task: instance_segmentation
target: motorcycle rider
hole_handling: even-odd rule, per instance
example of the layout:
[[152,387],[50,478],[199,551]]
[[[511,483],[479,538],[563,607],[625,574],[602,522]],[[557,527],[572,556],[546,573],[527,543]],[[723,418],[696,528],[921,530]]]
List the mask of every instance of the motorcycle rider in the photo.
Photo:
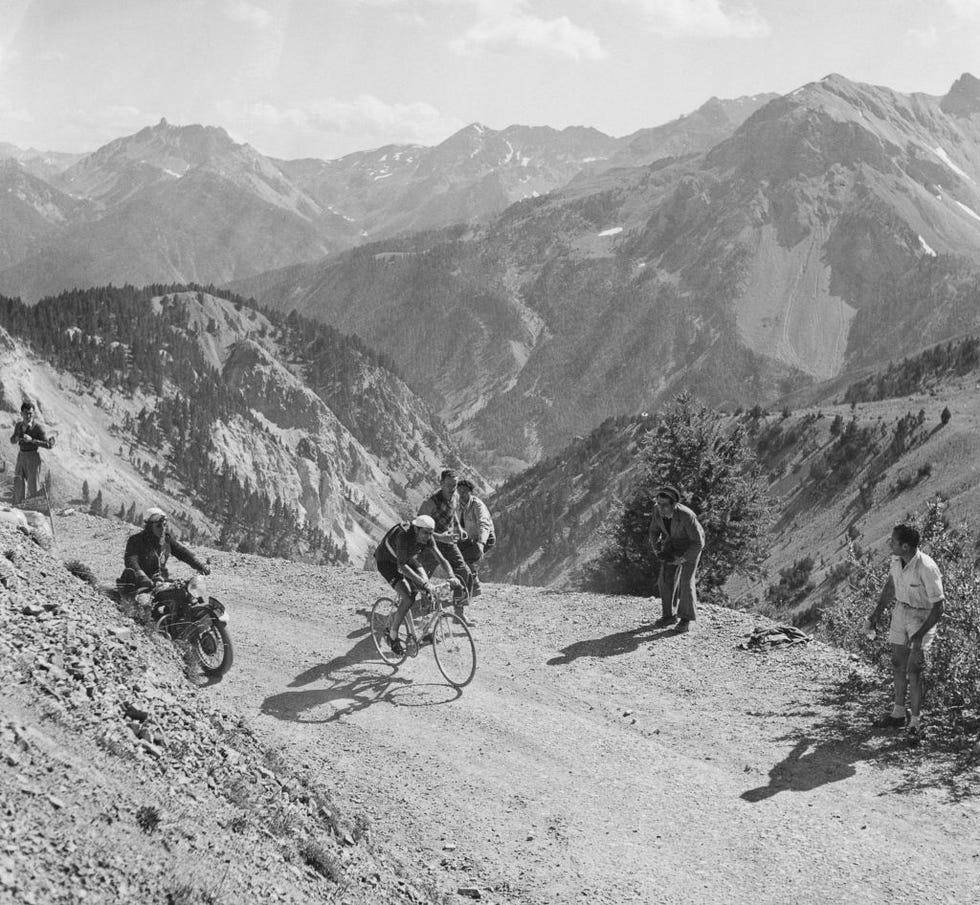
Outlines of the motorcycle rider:
[[152,600],[152,589],[169,579],[167,561],[171,555],[204,575],[210,575],[210,569],[207,564],[202,562],[186,547],[170,534],[167,528],[167,517],[164,511],[156,507],[149,507],[144,514],[144,530],[130,536],[127,542],[124,555],[124,570],[116,584],[128,592],[135,592],[137,601],[147,604]]

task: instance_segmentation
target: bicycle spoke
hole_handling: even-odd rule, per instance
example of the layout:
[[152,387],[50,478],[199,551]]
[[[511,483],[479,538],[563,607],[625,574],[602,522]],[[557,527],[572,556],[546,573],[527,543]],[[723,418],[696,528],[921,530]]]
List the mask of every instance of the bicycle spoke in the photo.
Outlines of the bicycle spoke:
[[433,627],[433,650],[438,668],[449,683],[455,687],[460,688],[468,684],[475,675],[476,663],[475,645],[468,629],[463,621],[456,614],[444,612]]

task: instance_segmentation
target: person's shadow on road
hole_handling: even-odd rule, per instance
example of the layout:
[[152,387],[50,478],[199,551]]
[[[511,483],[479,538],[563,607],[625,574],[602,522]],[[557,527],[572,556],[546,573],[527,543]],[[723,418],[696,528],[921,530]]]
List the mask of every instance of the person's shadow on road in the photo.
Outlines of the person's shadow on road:
[[740,796],[743,800],[756,803],[784,791],[806,792],[828,783],[841,781],[854,776],[856,772],[855,763],[872,756],[871,750],[858,747],[848,748],[840,743],[822,744],[804,736],[794,746],[784,759],[770,768],[768,785],[748,790]]
[[[369,625],[348,634],[349,639],[358,639],[352,648],[345,653],[324,663],[314,665],[298,675],[289,684],[288,688],[299,688],[324,681],[327,686],[301,691],[289,691],[267,697],[261,704],[261,713],[283,720],[308,723],[327,723],[379,703],[387,703],[397,706],[403,704],[395,698],[400,689],[413,684],[411,679],[397,675],[397,670],[379,659],[370,632]],[[453,690],[447,700],[433,700],[426,703],[446,703],[460,696],[457,690]],[[369,617],[367,611],[358,611]]]
[[898,760],[906,749],[903,735],[877,726],[858,723],[853,715],[842,712],[823,723],[814,726],[812,735],[804,734],[794,745],[787,755],[769,770],[769,781],[767,785],[747,790],[739,796],[745,801],[756,803],[785,791],[796,792],[810,791],[822,785],[848,779],[856,775],[856,764],[864,761],[891,762]]
[[614,633],[600,638],[577,641],[561,649],[561,654],[546,661],[548,665],[556,666],[568,664],[581,657],[591,657],[596,658],[623,655],[637,650],[642,642],[656,641],[677,634],[672,627],[659,631],[653,624],[639,626],[631,630]]

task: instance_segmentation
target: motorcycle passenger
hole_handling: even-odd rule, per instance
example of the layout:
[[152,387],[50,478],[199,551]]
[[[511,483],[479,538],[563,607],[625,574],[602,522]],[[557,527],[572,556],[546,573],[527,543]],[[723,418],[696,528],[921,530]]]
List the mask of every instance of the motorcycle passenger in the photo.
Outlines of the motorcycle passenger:
[[398,595],[399,605],[388,630],[388,643],[394,653],[400,655],[405,652],[401,640],[397,637],[398,629],[411,606],[419,589],[432,592],[428,576],[418,557],[424,552],[429,552],[445,570],[450,579],[450,585],[455,591],[461,584],[434,541],[435,521],[429,515],[419,515],[409,524],[397,524],[388,531],[376,549],[374,555],[378,570]]
[[200,561],[192,552],[168,532],[166,514],[159,508],[151,507],[144,512],[144,530],[130,536],[127,542],[124,555],[124,571],[116,583],[123,589],[136,593],[138,601],[142,596],[142,602],[149,602],[153,589],[170,578],[166,564],[171,555],[204,575],[211,574],[208,565]]

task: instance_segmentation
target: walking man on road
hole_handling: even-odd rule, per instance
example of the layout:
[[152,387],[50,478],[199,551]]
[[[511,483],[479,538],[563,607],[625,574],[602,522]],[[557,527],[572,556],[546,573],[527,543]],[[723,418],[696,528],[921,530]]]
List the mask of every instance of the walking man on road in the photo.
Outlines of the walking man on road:
[[658,627],[677,625],[676,631],[682,633],[690,631],[691,625],[697,618],[696,572],[705,542],[704,531],[693,510],[680,503],[680,492],[670,485],[658,489],[649,530],[650,543],[660,561],[659,590],[662,607],[662,617],[654,624]]
[[[422,501],[417,514],[432,517],[435,526],[433,536],[439,553],[448,561],[453,573],[468,593],[472,588],[472,573],[465,561],[457,544],[463,534],[458,516],[457,473],[451,469],[446,469],[441,472],[439,490]],[[431,574],[436,565],[434,556],[430,553],[422,561],[427,570]],[[463,608],[460,601],[454,608],[458,616],[463,617]]]
[[465,535],[458,543],[458,547],[466,563],[470,568],[473,575],[471,597],[479,596],[482,592],[476,566],[483,558],[486,549],[494,543],[494,526],[487,506],[481,498],[473,495],[474,485],[469,479],[461,479],[457,486],[459,504],[458,517]]
[[21,405],[21,420],[16,423],[10,442],[19,446],[15,467],[13,503],[16,507],[26,499],[37,494],[40,488],[41,459],[37,449],[42,448],[49,449],[51,445],[44,427],[35,420],[35,409],[33,403],[26,401]]
[[[876,606],[864,626],[870,637],[874,637],[875,627],[886,606],[894,602],[888,637],[891,648],[894,682],[894,704],[890,713],[882,721],[884,725],[899,727],[906,724],[910,743],[916,744],[922,737],[921,714],[927,654],[936,634],[936,627],[943,614],[945,601],[941,573],[935,561],[919,549],[920,535],[916,529],[903,524],[895,527],[890,538],[891,563],[890,572]],[[908,715],[905,709],[908,695]]]

